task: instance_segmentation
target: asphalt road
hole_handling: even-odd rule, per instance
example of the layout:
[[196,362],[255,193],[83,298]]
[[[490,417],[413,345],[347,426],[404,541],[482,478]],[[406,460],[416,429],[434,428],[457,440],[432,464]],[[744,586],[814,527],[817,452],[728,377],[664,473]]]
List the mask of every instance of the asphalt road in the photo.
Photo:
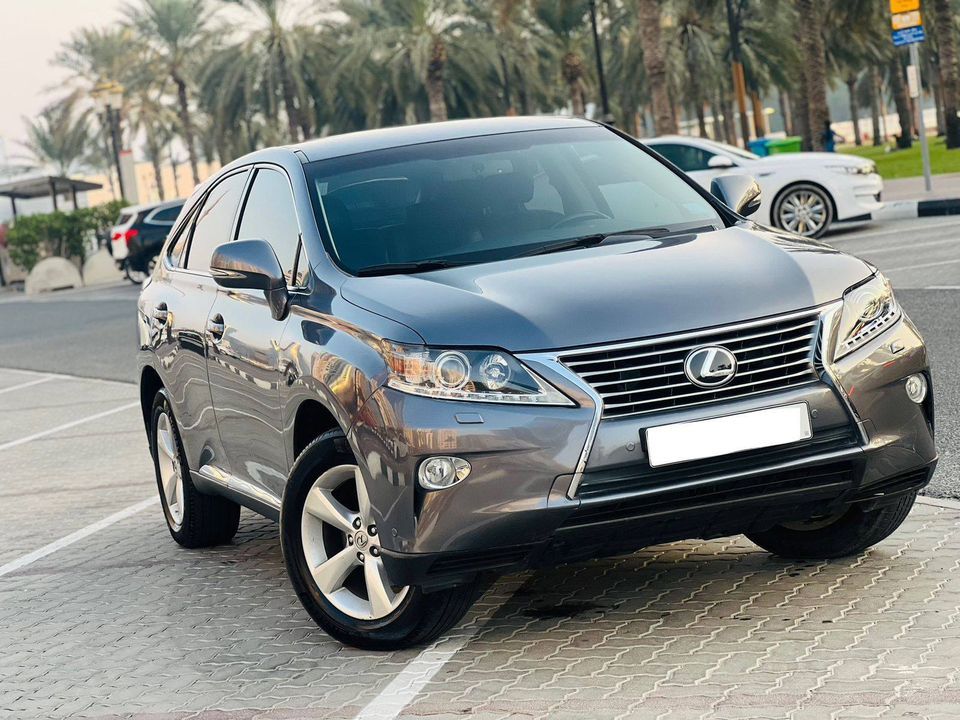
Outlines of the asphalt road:
[[[938,217],[879,223],[830,235],[827,242],[871,261],[888,275],[896,289],[901,303],[919,327],[930,348],[933,368],[941,465],[926,494],[938,497],[960,497],[960,380],[960,242],[960,218]],[[12,292],[0,293],[0,367],[19,368],[122,381],[135,381],[134,347],[135,343],[134,304],[138,289],[128,283],[104,288],[63,292],[30,300]]]

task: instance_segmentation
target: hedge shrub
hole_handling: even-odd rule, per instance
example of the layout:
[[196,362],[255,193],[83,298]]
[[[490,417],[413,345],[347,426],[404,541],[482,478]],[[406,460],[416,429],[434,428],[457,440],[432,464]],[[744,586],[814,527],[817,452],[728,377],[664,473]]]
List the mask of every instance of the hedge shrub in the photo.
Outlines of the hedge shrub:
[[113,201],[91,208],[86,208],[65,212],[60,211],[19,217],[6,235],[11,260],[29,271],[42,259],[53,256],[84,259],[87,239],[92,235],[102,238],[115,222],[125,202]]

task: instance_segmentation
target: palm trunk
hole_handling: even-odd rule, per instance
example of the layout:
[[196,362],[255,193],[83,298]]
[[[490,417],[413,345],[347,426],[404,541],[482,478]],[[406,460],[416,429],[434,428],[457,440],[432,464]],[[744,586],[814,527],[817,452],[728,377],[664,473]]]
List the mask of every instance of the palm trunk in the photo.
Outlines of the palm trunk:
[[281,90],[287,117],[288,131],[291,141],[295,142],[301,139],[300,132],[302,130],[302,139],[309,137],[309,129],[302,118],[300,110],[296,105],[292,79],[288,66],[286,53],[281,42],[277,48],[278,53],[277,57],[281,83]]
[[187,95],[186,83],[175,69],[171,74],[171,78],[177,89],[179,116],[184,143],[187,149],[194,184],[198,185],[200,181],[195,143],[195,137]]
[[952,5],[950,0],[934,0],[934,13],[936,17],[936,27],[939,49],[941,84],[943,97],[946,147],[951,149],[960,147],[960,120],[957,116],[960,90],[960,75],[958,75],[958,62],[956,38],[954,32]]
[[658,135],[677,133],[677,125],[672,112],[667,83],[667,69],[661,37],[661,11],[660,0],[639,0],[637,6],[637,15],[638,33],[643,51],[643,62],[650,91],[654,119],[655,131]]
[[723,116],[723,136],[727,144],[733,145],[737,144],[734,116],[733,101],[729,94],[724,93],[721,96],[718,106]]
[[145,136],[147,149],[152,165],[159,199],[162,203],[165,199],[165,193],[162,172],[162,149],[157,141],[154,129],[148,122],[145,128]]
[[510,80],[510,69],[505,55],[501,52],[499,57],[503,79],[502,80],[502,85],[504,97],[504,114],[507,116],[515,116],[517,113],[512,101],[512,96]]
[[799,29],[804,66],[805,90],[811,149],[816,150],[824,150],[824,134],[829,128],[830,121],[826,95],[826,68],[822,26],[822,0],[795,0],[799,16],[804,20]]
[[583,65],[583,60],[576,52],[568,52],[561,58],[562,75],[567,85],[571,103],[571,111],[574,116],[583,116],[585,112],[585,107],[582,77],[584,72]]
[[899,119],[901,130],[896,142],[899,149],[909,149],[912,145],[912,114],[903,75],[903,68],[897,55],[890,60],[889,69],[891,89]]
[[695,111],[697,119],[699,136],[703,138],[710,138],[707,130],[704,103],[698,100],[694,102]]
[[849,107],[853,128],[855,142],[856,146],[862,146],[862,137],[861,139],[856,92],[856,87],[857,79],[855,75],[851,75],[846,78],[845,83],[848,90]]
[[878,147],[882,145],[885,139],[881,127],[881,113],[882,81],[879,71],[874,65],[870,71],[870,75],[869,79],[870,85],[871,113],[871,117],[873,137],[873,146]]
[[784,132],[788,137],[794,134],[793,120],[791,110],[791,102],[789,94],[783,88],[778,88],[778,92],[780,111],[784,126]]
[[431,59],[427,69],[426,89],[428,96],[430,116],[431,122],[444,121],[448,119],[448,112],[445,97],[445,89],[444,72],[447,59],[447,52],[444,42],[437,37],[433,43]]

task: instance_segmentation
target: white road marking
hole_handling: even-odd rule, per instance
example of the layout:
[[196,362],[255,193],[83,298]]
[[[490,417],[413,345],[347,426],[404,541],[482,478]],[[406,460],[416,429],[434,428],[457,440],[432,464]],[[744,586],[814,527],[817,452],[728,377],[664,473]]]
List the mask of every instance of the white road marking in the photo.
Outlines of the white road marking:
[[68,429],[129,409],[140,406],[140,402],[132,402],[124,405],[120,406],[76,420],[21,438],[1,444],[0,445],[0,451],[10,449],[50,435]]
[[834,240],[838,241],[847,239],[856,240],[895,234],[902,234],[907,232],[920,231],[951,227],[960,227],[960,218],[953,221],[940,223],[921,224],[906,223],[902,226],[888,229],[868,232],[853,231],[836,235],[834,238],[829,236],[823,239],[829,244]]
[[16,385],[0,389],[0,394],[6,393],[26,388],[47,382],[48,382],[56,378],[54,376],[50,375]]
[[462,628],[463,634],[439,639],[426,648],[407,664],[379,694],[355,716],[355,720],[395,720],[452,657],[463,648],[492,617],[500,607],[512,597],[512,593],[508,593],[500,602],[489,608],[486,614],[476,620],[472,625]]
[[922,289],[933,290],[960,290],[960,286],[942,285],[936,285],[934,286],[927,286]]
[[946,260],[912,265],[888,268],[883,268],[884,272],[904,271],[906,270],[919,269],[938,266],[941,265],[960,263],[960,258],[955,259]]
[[0,577],[14,572],[57,551],[75,543],[101,530],[138,513],[150,507],[159,501],[159,496],[152,496],[119,511],[49,544],[16,559],[0,567]]
[[859,248],[854,251],[856,255],[875,254],[890,252],[910,252],[922,248],[953,244],[960,246],[960,237],[911,244],[892,247],[888,246],[873,248]]
[[52,379],[57,379],[116,385],[122,385],[127,387],[136,386],[136,382],[114,380],[61,373],[52,373],[18,368],[0,367],[0,372],[8,372],[33,375],[49,376]]

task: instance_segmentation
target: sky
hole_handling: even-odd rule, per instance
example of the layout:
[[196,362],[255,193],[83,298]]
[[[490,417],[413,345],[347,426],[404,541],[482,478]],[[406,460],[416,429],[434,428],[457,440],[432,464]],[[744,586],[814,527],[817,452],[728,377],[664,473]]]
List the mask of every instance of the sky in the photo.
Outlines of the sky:
[[[61,45],[77,28],[110,24],[121,17],[124,0],[0,0],[0,26],[3,30],[0,45],[0,137],[4,142],[7,154],[12,156],[24,152],[16,142],[25,138],[25,127],[21,116],[32,116],[58,96],[58,86],[69,73],[51,65],[51,61]],[[0,146],[0,164],[5,160]]]

